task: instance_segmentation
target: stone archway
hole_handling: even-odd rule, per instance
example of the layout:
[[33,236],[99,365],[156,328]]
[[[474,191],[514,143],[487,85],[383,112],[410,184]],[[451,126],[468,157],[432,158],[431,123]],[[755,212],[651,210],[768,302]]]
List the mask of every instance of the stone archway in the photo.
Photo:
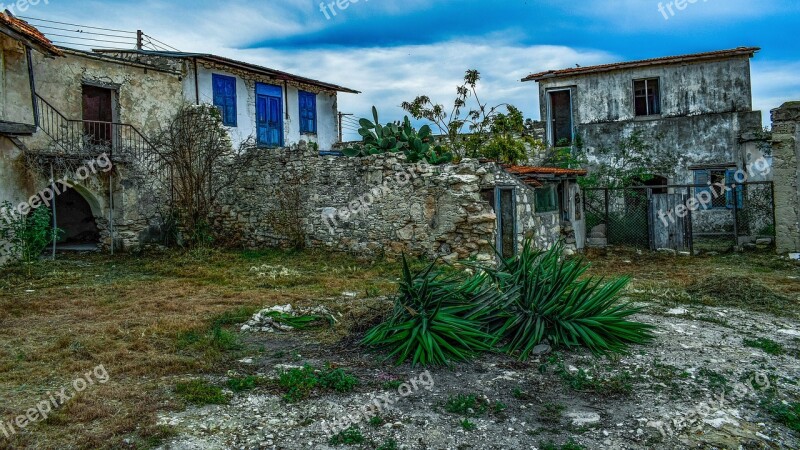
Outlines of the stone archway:
[[96,220],[99,207],[90,195],[87,198],[80,187],[73,187],[62,192],[55,199],[57,227],[63,231],[62,235],[58,242],[57,247],[65,250],[74,249],[88,250],[97,248],[100,242],[100,232]]

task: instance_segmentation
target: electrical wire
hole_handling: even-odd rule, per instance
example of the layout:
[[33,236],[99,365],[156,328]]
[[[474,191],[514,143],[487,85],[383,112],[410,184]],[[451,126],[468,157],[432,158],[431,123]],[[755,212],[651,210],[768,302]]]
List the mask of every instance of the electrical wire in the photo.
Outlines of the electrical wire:
[[[134,44],[135,46],[135,41],[116,41],[90,38],[80,37],[80,39],[88,41],[108,43],[119,44]],[[79,38],[75,36],[57,34],[49,34],[49,36],[59,37],[66,38]]]
[[87,26],[70,23],[49,20],[30,17],[24,16],[18,16],[21,18],[27,20],[31,20],[50,23],[56,23],[54,24],[73,26],[85,28],[95,29],[105,31],[124,33],[127,33],[135,35],[138,33],[126,30],[122,30],[103,28],[99,27]]
[[177,52],[181,51],[151,36],[147,35],[144,35],[149,39],[158,43],[162,45],[161,46],[165,47],[165,52],[167,48]]
[[121,36],[117,34],[98,33],[94,32],[85,31],[80,29],[72,29],[40,25],[36,28],[43,29],[47,29],[59,31],[63,31],[82,34],[86,34],[99,36],[119,38],[127,39],[131,37],[125,36]]

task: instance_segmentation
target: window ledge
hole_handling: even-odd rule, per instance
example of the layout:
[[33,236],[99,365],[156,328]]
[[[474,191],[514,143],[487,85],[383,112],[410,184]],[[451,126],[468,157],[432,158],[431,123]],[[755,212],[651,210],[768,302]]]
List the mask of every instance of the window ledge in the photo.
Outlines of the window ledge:
[[637,116],[634,117],[634,121],[650,121],[663,119],[663,115],[661,114],[653,114],[655,115]]

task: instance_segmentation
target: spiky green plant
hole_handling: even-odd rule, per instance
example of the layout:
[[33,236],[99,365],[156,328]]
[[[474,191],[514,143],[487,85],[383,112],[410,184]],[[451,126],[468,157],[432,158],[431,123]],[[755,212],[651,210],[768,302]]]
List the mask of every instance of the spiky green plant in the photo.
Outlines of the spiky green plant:
[[534,348],[546,338],[551,344],[569,347],[584,346],[597,354],[625,352],[630,344],[643,344],[652,339],[652,326],[627,320],[632,315],[640,310],[620,300],[620,293],[629,282],[629,278],[621,278],[605,283],[600,279],[589,278],[580,279],[589,266],[583,259],[563,259],[564,244],[560,243],[546,252],[534,250],[531,241],[527,240],[518,256],[501,262],[497,270],[489,271],[502,291],[506,293],[495,306],[497,310],[491,328],[504,343],[503,351],[512,354],[518,354],[521,360],[527,359]]
[[435,269],[435,261],[420,273],[412,274],[403,256],[403,274],[393,312],[386,320],[369,331],[363,341],[365,345],[388,352],[387,359],[394,359],[398,365],[409,360],[414,365],[447,365],[452,362],[470,359],[478,353],[492,349],[495,338],[484,330],[486,315],[490,310],[485,308],[475,308],[470,300],[475,299],[488,304],[496,303],[499,292],[477,279],[460,281],[452,277],[445,277],[441,271]]

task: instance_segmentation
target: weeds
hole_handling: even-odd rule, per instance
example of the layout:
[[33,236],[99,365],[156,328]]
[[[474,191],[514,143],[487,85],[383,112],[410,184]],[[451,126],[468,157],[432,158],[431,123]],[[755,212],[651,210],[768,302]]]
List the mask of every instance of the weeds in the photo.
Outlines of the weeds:
[[388,439],[382,444],[378,447],[377,446],[376,450],[397,450],[400,448],[399,447],[397,443],[394,439]]
[[563,418],[563,414],[566,408],[564,405],[557,404],[551,403],[544,403],[539,413],[538,418],[543,422],[550,424],[557,424],[561,422]]
[[489,405],[488,401],[481,400],[475,395],[468,395],[458,394],[457,396],[448,398],[445,404],[445,411],[454,414],[470,417],[477,417],[486,413],[488,409]]
[[212,404],[226,404],[228,401],[227,397],[223,394],[222,389],[216,386],[210,384],[203,380],[190,380],[192,381],[177,383],[175,390],[176,394],[189,403],[200,406]]
[[467,419],[463,419],[460,423],[461,427],[466,431],[472,431],[476,429],[477,425]]
[[344,393],[352,391],[359,383],[357,378],[347,373],[341,369],[334,369],[327,367],[324,369],[318,370],[310,366],[306,366],[300,369],[291,369],[280,374],[279,382],[279,386],[285,390],[284,400],[290,403],[298,402],[309,397],[315,389],[319,389]]
[[337,434],[330,438],[329,444],[333,446],[348,445],[354,445],[363,443],[365,439],[360,430],[354,427],[351,427]]
[[766,354],[778,356],[786,353],[785,347],[779,343],[769,339],[765,338],[759,338],[754,340],[744,339],[743,344],[747,347],[754,348],[763,350]]
[[254,389],[254,388],[263,381],[259,377],[253,376],[248,376],[242,378],[236,377],[228,379],[227,385],[230,390],[234,392],[241,392]]

